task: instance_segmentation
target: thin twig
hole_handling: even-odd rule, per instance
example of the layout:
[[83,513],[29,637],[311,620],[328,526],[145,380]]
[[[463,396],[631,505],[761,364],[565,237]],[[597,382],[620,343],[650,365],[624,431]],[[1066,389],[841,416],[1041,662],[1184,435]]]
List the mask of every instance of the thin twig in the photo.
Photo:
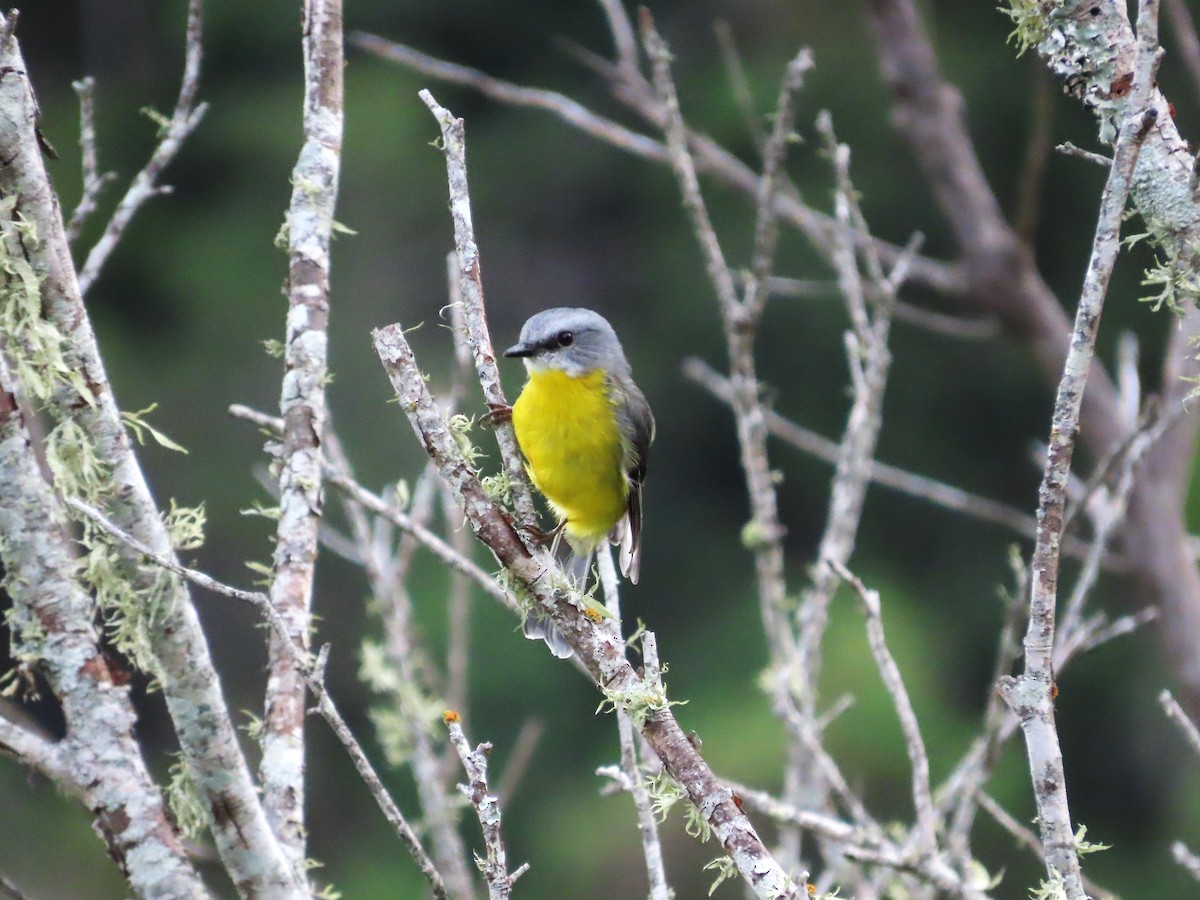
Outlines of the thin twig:
[[1200,857],[1194,853],[1181,841],[1172,842],[1171,848],[1173,857],[1175,861],[1186,869],[1196,881],[1200,881]]
[[[468,577],[478,587],[510,609],[515,609],[514,602],[497,583],[495,578],[469,559],[461,555],[442,538],[388,501],[367,489],[326,460],[325,476],[329,484],[341,490],[369,511],[384,518],[404,531],[409,533],[443,562]],[[282,420],[235,403],[228,410],[231,415],[252,422],[277,433],[282,430]]]
[[[664,144],[599,115],[561,93],[516,85],[470,68],[431,57],[412,48],[368,33],[356,32],[349,36],[350,42],[375,55],[428,76],[470,88],[497,102],[549,112],[579,131],[640,158],[669,163],[671,156]],[[689,131],[685,133],[700,169],[749,196],[758,195],[760,174],[709,138]],[[777,215],[804,233],[820,251],[828,253],[834,225],[829,217],[806,206],[793,193],[777,192],[774,198]],[[664,114],[651,89],[637,73],[619,64],[610,66],[619,98],[650,122],[660,124]],[[967,289],[966,272],[959,266],[922,257],[914,260],[912,280],[949,296],[962,297]],[[875,243],[885,261],[893,261],[902,250],[883,242]],[[620,8],[620,0],[600,0],[607,7]]]
[[207,104],[195,102],[199,82],[202,51],[203,0],[189,0],[186,33],[186,53],[181,86],[171,118],[161,123],[160,137],[151,157],[134,178],[115,210],[102,235],[91,249],[78,275],[79,293],[86,295],[94,283],[105,263],[120,241],[128,225],[142,205],[152,197],[167,190],[157,184],[158,180],[207,111]]
[[1080,148],[1070,142],[1065,142],[1054,147],[1055,151],[1067,156],[1078,158],[1087,161],[1105,168],[1109,168],[1112,164],[1112,159],[1102,154],[1097,153]]
[[[631,795],[636,811],[651,900],[670,900],[673,894],[666,876],[657,820],[654,814],[650,797],[640,770],[632,723],[628,714],[619,708],[616,712],[620,749],[620,783]],[[619,599],[619,578],[613,562],[611,550],[605,543],[596,552],[596,561],[606,606],[613,617],[613,627],[619,640],[621,636],[621,619]],[[656,673],[647,672],[644,676],[651,685],[656,681]]]
[[[1043,847],[1036,834],[1013,817],[997,802],[989,795],[979,789],[976,793],[976,802],[1006,831],[1022,846],[1034,853],[1037,857],[1044,860],[1045,856]],[[1082,882],[1091,900],[1116,900],[1116,896],[1110,891],[1101,887],[1085,875]]]
[[1132,94],[1126,108],[1102,200],[1092,252],[1077,311],[1074,332],[1055,403],[1045,469],[1039,495],[1039,529],[1031,563],[1032,585],[1028,631],[1024,640],[1025,668],[1021,677],[1002,679],[1001,692],[1020,720],[1025,735],[1047,869],[1062,879],[1067,900],[1081,900],[1085,895],[1067,800],[1061,751],[1054,721],[1053,693],[1056,604],[1065,497],[1082,402],[1108,282],[1120,248],[1119,231],[1139,148],[1156,114],[1149,102],[1158,56],[1156,2],[1142,0],[1138,20],[1138,57]]
[[1190,746],[1196,753],[1200,755],[1200,731],[1195,724],[1175,699],[1169,690],[1164,689],[1159,696],[1159,701],[1168,717],[1174,721]]
[[[0,118],[0,146],[5,147],[7,164],[0,167],[0,195],[16,199],[22,218],[34,227],[38,240],[24,242],[24,254],[39,276],[40,314],[61,341],[58,360],[35,353],[25,360],[53,386],[46,412],[59,421],[79,430],[99,471],[105,472],[103,492],[116,500],[108,505],[116,523],[165,556],[175,555],[162,515],[151,495],[109,381],[76,277],[57,199],[46,173],[36,133],[36,104],[16,39],[0,41],[0,105],[11,112]],[[118,564],[135,595],[146,599],[146,613],[153,616],[153,625],[144,629],[145,646],[142,662],[152,670],[161,688],[185,761],[211,818],[211,831],[221,859],[233,882],[247,893],[272,896],[300,891],[293,871],[269,827],[226,705],[204,633],[184,582],[164,577],[160,570],[143,566],[124,545],[117,545]],[[19,356],[23,349],[10,339],[8,353]],[[8,16],[0,25],[0,34],[14,21]]]
[[[385,639],[384,650],[391,677],[378,684],[368,678],[374,688],[385,696],[387,704],[398,713],[409,744],[409,763],[437,869],[442,873],[450,896],[470,900],[474,894],[467,864],[466,848],[456,827],[456,813],[443,776],[443,765],[434,746],[426,710],[433,703],[412,624],[412,599],[406,583],[410,563],[418,543],[408,531],[393,553],[390,527],[381,534],[367,514],[365,507],[348,494],[343,494],[347,513],[376,607],[383,622]],[[434,509],[440,487],[427,469],[415,487],[410,512],[414,522],[425,523]],[[350,463],[330,425],[322,443],[329,466],[349,479],[353,477]]]
[[[442,136],[442,149],[446,161],[451,211],[454,226],[458,273],[459,302],[467,341],[473,353],[477,374],[486,402],[492,410],[507,407],[487,322],[478,247],[475,242],[467,177],[464,123],[438,103],[429,91],[423,90],[418,94],[438,123]],[[536,526],[536,514],[531,489],[510,422],[501,422],[495,429],[496,439],[520,524],[524,526]]]
[[[1036,520],[1016,507],[957,488],[936,480],[872,459],[868,473],[871,482],[894,489],[953,511],[996,524],[1031,539],[1036,533]],[[827,463],[836,464],[839,453],[839,444],[768,409],[764,413],[767,430],[786,443]],[[714,396],[727,403],[731,403],[732,391],[730,381],[699,358],[689,357],[683,363],[684,375],[707,390]],[[1082,549],[1073,544],[1073,549]]]
[[317,710],[335,732],[383,813],[430,883],[435,897],[444,900],[448,898],[442,878],[411,828],[382,783],[366,755],[341,716],[325,687],[324,676],[328,645],[314,661],[308,650],[291,640],[287,623],[275,608],[269,596],[261,591],[249,591],[227,585],[199,571],[182,565],[172,558],[156,552],[119,528],[101,512],[76,499],[66,498],[66,503],[110,536],[153,564],[173,573],[212,593],[250,604],[264,617],[280,644],[289,654],[317,703]]
[[80,199],[65,226],[65,232],[67,243],[74,243],[88,216],[95,211],[98,197],[105,186],[116,177],[116,172],[99,173],[95,129],[94,93],[95,81],[89,76],[72,83],[72,87],[78,96],[80,107],[80,137],[82,177],[83,189]]
[[920,853],[933,853],[937,846],[937,818],[931,794],[928,757],[914,710],[899,669],[887,645],[883,629],[881,604],[878,592],[870,589],[841,563],[835,561],[831,564],[840,577],[850,585],[859,597],[865,611],[869,644],[878,669],[898,715],[912,770],[912,793],[917,822],[915,848]]
[[476,860],[488,885],[490,900],[508,900],[513,883],[530,867],[527,862],[511,873],[507,870],[507,853],[502,835],[501,809],[497,797],[490,792],[487,777],[488,758],[492,748],[491,743],[483,743],[471,749],[464,733],[458,713],[448,709],[443,717],[449,731],[450,742],[457,753],[470,783],[459,786],[475,811],[482,830],[486,849],[486,857]]

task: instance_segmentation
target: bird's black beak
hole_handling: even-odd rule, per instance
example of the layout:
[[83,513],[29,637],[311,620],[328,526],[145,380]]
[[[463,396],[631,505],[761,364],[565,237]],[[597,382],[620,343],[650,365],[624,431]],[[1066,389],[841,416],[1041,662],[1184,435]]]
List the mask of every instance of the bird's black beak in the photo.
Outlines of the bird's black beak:
[[537,348],[520,343],[518,343],[504,351],[504,356],[510,358],[521,358],[533,356],[536,352]]

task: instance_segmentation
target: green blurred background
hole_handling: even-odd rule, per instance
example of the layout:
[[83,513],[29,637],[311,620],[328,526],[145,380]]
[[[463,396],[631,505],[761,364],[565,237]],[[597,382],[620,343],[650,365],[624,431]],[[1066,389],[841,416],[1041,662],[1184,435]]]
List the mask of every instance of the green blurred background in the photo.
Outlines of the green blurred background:
[[[643,583],[624,594],[625,613],[656,630],[681,724],[697,732],[717,773],[771,789],[779,787],[781,734],[755,681],[766,660],[749,556],[737,539],[748,516],[730,414],[680,375],[688,354],[724,365],[718,310],[669,171],[606,148],[539,113],[496,106],[467,91],[436,84],[349,49],[346,130],[338,219],[358,233],[337,238],[333,258],[330,407],[362,480],[371,486],[418,474],[423,458],[369,346],[368,330],[393,321],[427,325],[411,338],[436,390],[448,384],[450,335],[438,326],[452,236],[435,125],[415,93],[426,85],[467,124],[472,196],[493,334],[503,347],[530,313],[551,305],[589,305],[612,319],[659,420],[647,491]],[[283,335],[285,256],[272,245],[283,218],[300,137],[300,3],[209,0],[202,96],[212,108],[165,178],[176,190],[143,210],[87,299],[123,409],[161,404],[152,421],[191,451],[186,457],[149,445],[141,455],[157,497],[207,505],[208,541],[193,562],[219,578],[248,585],[244,560],[270,561],[272,525],[238,511],[267,496],[255,480],[263,438],[225,413],[233,401],[276,410],[281,366],[259,343]],[[817,110],[831,109],[874,232],[899,243],[921,229],[930,255],[950,257],[954,245],[889,117],[861,3],[766,0],[666,0],[650,4],[674,53],[685,115],[750,162],[755,155],[718,56],[712,23],[724,18],[735,33],[760,112],[771,110],[782,66],[801,45],[812,46],[817,64],[804,89],[789,171],[812,204],[829,208],[831,179],[811,126]],[[634,813],[627,797],[599,797],[595,767],[616,760],[616,728],[583,678],[519,636],[504,613],[482,598],[475,604],[469,737],[492,740],[498,777],[527,718],[546,724],[531,770],[504,811],[511,861],[533,863],[518,889],[522,897],[633,898],[646,894]],[[1194,898],[1200,890],[1169,858],[1172,838],[1200,845],[1200,765],[1164,720],[1154,696],[1173,681],[1152,631],[1102,647],[1063,673],[1058,703],[1073,816],[1113,850],[1088,859],[1088,874],[1127,897]],[[936,782],[968,747],[988,690],[1011,534],[873,487],[852,566],[883,593],[887,630],[920,718]],[[897,323],[880,459],[1034,510],[1037,477],[1027,446],[1045,437],[1051,393],[1021,351],[1002,341],[952,340]],[[121,173],[78,249],[83,254],[118,194],[152,149],[155,128],[139,108],[172,108],[182,59],[184,2],[36,0],[23,8],[19,34],[42,108],[42,128],[61,156],[49,169],[68,211],[80,193],[74,78],[96,75],[100,166]],[[365,29],[515,81],[557,89],[621,117],[600,83],[563,51],[559,37],[604,54],[610,48],[597,3],[548,0],[346,0],[346,29]],[[989,3],[925,2],[945,74],[964,91],[975,144],[998,196],[1012,210],[1040,64],[1005,45],[1010,23]],[[81,809],[9,759],[0,757],[0,870],[38,898],[119,898],[126,892]],[[310,853],[326,864],[319,874],[352,898],[423,896],[422,882],[323,724],[310,726]],[[828,637],[824,697],[853,693],[857,702],[829,731],[829,746],[880,818],[910,818],[908,767],[895,716],[870,658],[855,604],[840,596]],[[761,371],[779,412],[835,437],[847,411],[840,302],[778,298],[769,305],[760,343]],[[1037,255],[1048,283],[1070,301],[1082,278],[1103,170],[1055,155],[1040,197]],[[377,633],[361,571],[326,553],[318,569],[319,640],[332,642],[332,690],[381,765],[356,668],[362,636]],[[234,710],[260,710],[263,678],[262,632],[249,612],[202,594],[197,600]],[[824,518],[830,467],[776,445],[792,591],[801,590]],[[1150,387],[1168,319],[1135,302],[1144,259],[1132,254],[1120,263],[1101,337],[1101,358],[1109,365],[1121,330],[1138,333]],[[1025,897],[1041,866],[982,816],[976,846],[988,868],[1007,871],[996,897]],[[677,812],[663,828],[668,869],[681,898],[702,897],[710,880],[699,868],[720,851],[686,837]],[[746,198],[711,184],[707,196],[732,263],[746,265],[753,215]],[[437,657],[444,638],[445,573],[423,558],[414,581],[421,629]],[[1034,816],[1020,742],[1005,753],[992,792],[1023,822]],[[1198,102],[1170,55],[1160,76],[1185,134],[1196,130]],[[1054,140],[1094,145],[1090,118],[1054,90]],[[780,275],[832,277],[800,239],[786,235],[777,261]],[[142,732],[152,748],[172,747],[161,697],[140,695]],[[1097,600],[1114,613],[1138,608],[1122,582],[1107,578]],[[409,813],[416,809],[407,772],[388,771],[388,783]],[[509,391],[519,388],[520,366],[506,366]],[[937,308],[938,300],[911,290],[906,299]],[[213,889],[232,895],[213,865]]]

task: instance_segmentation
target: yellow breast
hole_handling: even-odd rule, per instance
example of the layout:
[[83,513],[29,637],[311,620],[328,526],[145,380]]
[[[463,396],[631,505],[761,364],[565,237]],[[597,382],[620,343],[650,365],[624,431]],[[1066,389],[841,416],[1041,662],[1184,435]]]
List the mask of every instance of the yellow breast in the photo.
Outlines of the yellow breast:
[[532,480],[559,516],[567,521],[567,534],[591,545],[603,539],[626,511],[628,484],[621,466],[622,452],[620,435],[602,370],[575,377],[554,369],[533,372],[513,407],[512,423]]

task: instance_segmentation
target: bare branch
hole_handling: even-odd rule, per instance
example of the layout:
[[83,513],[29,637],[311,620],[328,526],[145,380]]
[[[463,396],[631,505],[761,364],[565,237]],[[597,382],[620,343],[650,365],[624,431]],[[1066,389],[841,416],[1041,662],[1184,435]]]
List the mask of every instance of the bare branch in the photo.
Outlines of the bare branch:
[[[477,374],[488,408],[497,409],[507,407],[487,323],[478,248],[474,238],[465,159],[465,139],[463,122],[437,103],[429,91],[421,91],[419,95],[436,119],[441,130],[447,168],[451,211],[454,224],[461,311],[467,341],[473,352]],[[514,504],[521,527],[536,526],[536,512],[529,483],[511,424],[503,421],[494,428],[503,466],[512,492]]]
[[[516,85],[460,65],[439,60],[407,46],[357,31],[349,37],[352,43],[380,57],[431,77],[472,88],[496,102],[547,111],[580,131],[640,158],[669,163],[671,156],[663,144],[605,118],[560,93]],[[686,133],[699,169],[753,198],[759,192],[759,174],[709,138],[690,131]],[[830,218],[806,206],[791,192],[775,193],[776,215],[803,233],[822,252],[829,253],[834,225]],[[618,98],[653,125],[660,128],[665,115],[652,87],[639,75],[633,76],[618,64],[611,67]],[[944,294],[960,297],[969,289],[965,271],[959,266],[921,257],[914,260],[911,280]],[[877,241],[878,250],[885,262],[893,262],[902,249]]]
[[1159,696],[1159,701],[1168,717],[1174,721],[1190,746],[1196,753],[1200,755],[1200,730],[1183,709],[1168,690],[1163,690]]
[[839,562],[833,560],[832,565],[838,575],[850,585],[859,597],[866,614],[866,621],[869,644],[878,669],[898,715],[912,770],[912,791],[917,823],[917,852],[932,853],[937,848],[937,819],[931,794],[928,757],[913,707],[897,665],[887,646],[883,629],[881,604],[878,592],[867,588],[863,582]]
[[99,173],[96,144],[94,106],[94,79],[89,76],[71,84],[80,99],[80,137],[83,191],[78,203],[65,227],[66,240],[74,244],[87,217],[95,211],[98,197],[105,186],[117,176],[114,172]]
[[1046,464],[1039,496],[1038,534],[1030,567],[1033,576],[1028,629],[1024,640],[1025,668],[1021,677],[1001,679],[1001,691],[1020,721],[1026,741],[1047,869],[1061,877],[1068,900],[1081,900],[1085,896],[1067,800],[1061,752],[1055,727],[1053,702],[1056,601],[1066,487],[1105,294],[1120,246],[1119,231],[1133,173],[1142,142],[1158,113],[1149,103],[1158,57],[1156,0],[1143,0],[1139,17],[1139,57],[1131,99],[1123,119],[1112,166],[1104,189],[1093,248],[1076,315],[1076,323],[1054,409]]
[[[615,778],[624,790],[630,793],[636,810],[651,900],[670,900],[673,894],[666,876],[658,829],[650,798],[640,769],[632,722],[626,712],[618,709],[616,713],[620,748],[620,765],[615,772],[599,769],[597,774],[607,774]],[[613,627],[617,637],[621,638],[621,618],[619,598],[619,580],[610,549],[605,543],[597,549],[596,560],[606,605],[613,618]],[[657,662],[655,658],[655,670],[646,672],[644,676],[652,686],[658,681]],[[647,632],[652,643],[654,639],[652,633]]]
[[512,885],[529,867],[527,862],[510,874],[507,868],[507,855],[501,828],[501,811],[498,798],[489,791],[487,775],[487,760],[492,748],[491,743],[484,743],[471,750],[463,730],[459,715],[450,709],[444,715],[451,743],[458,755],[466,772],[469,783],[460,787],[475,811],[483,833],[487,856],[479,861],[488,887],[490,900],[505,900],[510,896]]
[[78,275],[79,293],[87,294],[136,213],[145,202],[166,190],[158,185],[158,180],[207,111],[207,104],[194,102],[199,84],[202,49],[203,0],[189,0],[186,33],[186,53],[182,82],[174,110],[170,118],[160,122],[160,138],[150,158],[134,178],[99,239],[90,251]]
[[14,397],[17,387],[0,355],[0,551],[6,575],[5,586],[14,603],[10,621],[15,658],[36,659],[60,705],[67,727],[66,737],[55,745],[0,715],[0,745],[80,797],[95,817],[96,827],[134,892],[140,896],[170,895],[185,898],[207,897],[207,891],[187,856],[158,789],[148,771],[133,732],[136,714],[127,688],[115,683],[94,625],[94,603],[75,579],[77,564],[61,508],[42,475]]
[[[284,422],[281,455],[278,464],[280,515],[277,528],[270,593],[273,604],[287,625],[291,641],[307,648],[309,641],[313,580],[322,507],[322,472],[320,444],[326,414],[327,340],[330,284],[330,252],[338,187],[343,126],[343,89],[342,0],[304,0],[303,56],[304,60],[303,143],[291,176],[292,194],[286,219],[289,258],[284,366],[280,406]],[[305,685],[289,651],[273,636],[268,645],[268,680],[264,703],[261,774],[264,803],[271,825],[295,865],[305,859],[304,778]]]
[[[342,469],[325,460],[325,476],[330,484],[342,491],[367,510],[386,519],[415,538],[423,546],[454,570],[463,573],[478,587],[511,609],[515,609],[514,602],[496,582],[494,578],[469,559],[463,556],[438,535],[386,500],[363,487]],[[228,409],[231,415],[254,423],[278,433],[282,432],[282,420],[262,413],[236,403]]]

